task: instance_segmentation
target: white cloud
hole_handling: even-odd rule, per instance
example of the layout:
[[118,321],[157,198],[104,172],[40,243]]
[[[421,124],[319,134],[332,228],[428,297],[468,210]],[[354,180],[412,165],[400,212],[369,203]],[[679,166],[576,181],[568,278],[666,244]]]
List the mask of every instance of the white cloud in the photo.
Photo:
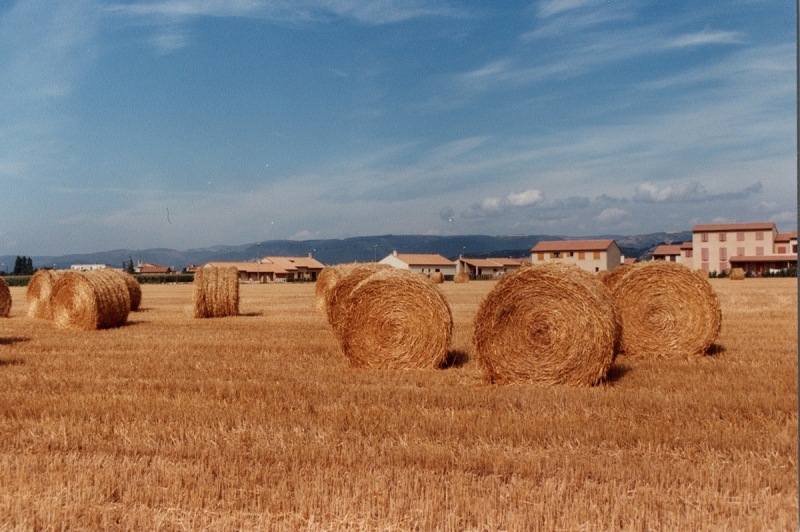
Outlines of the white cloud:
[[543,199],[543,195],[541,191],[536,189],[530,189],[520,193],[513,193],[508,196],[507,199],[510,204],[517,207],[533,205],[539,202]]
[[741,37],[739,32],[731,31],[711,31],[707,29],[700,32],[685,34],[672,39],[664,45],[669,48],[684,48],[694,46],[713,44],[738,44],[742,43]]
[[597,220],[601,222],[616,222],[623,218],[627,213],[621,209],[615,208],[606,208],[597,216]]

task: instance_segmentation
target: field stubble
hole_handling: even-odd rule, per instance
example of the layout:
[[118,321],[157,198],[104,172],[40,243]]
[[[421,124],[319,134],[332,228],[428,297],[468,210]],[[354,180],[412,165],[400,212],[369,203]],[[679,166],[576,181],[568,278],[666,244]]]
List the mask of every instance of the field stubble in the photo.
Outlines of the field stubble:
[[633,360],[618,356],[606,384],[589,388],[484,385],[471,343],[474,315],[493,282],[441,285],[454,315],[452,366],[438,371],[377,371],[351,368],[339,350],[325,316],[315,311],[314,285],[242,285],[239,317],[205,320],[191,319],[191,285],[143,285],[142,310],[132,314],[123,328],[86,332],[56,330],[49,321],[26,318],[24,288],[12,288],[12,315],[0,323],[0,530],[111,529],[188,530],[667,530],[797,530],[797,285],[794,279],[750,279],[740,282],[713,279],[723,310],[722,332],[713,356],[680,360]]

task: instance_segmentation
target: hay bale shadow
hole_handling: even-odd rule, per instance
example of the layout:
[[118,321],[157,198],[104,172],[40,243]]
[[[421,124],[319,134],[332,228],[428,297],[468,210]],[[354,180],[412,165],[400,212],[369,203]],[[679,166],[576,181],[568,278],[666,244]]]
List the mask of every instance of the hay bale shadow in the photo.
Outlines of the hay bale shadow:
[[0,367],[9,366],[20,365],[24,364],[24,360],[20,359],[11,359],[7,360],[0,360]]
[[470,359],[468,354],[466,351],[458,350],[451,350],[446,353],[445,361],[441,364],[440,369],[447,369],[453,367],[460,367],[466,364]]
[[26,342],[31,340],[31,338],[21,337],[8,337],[6,338],[0,338],[0,345],[11,345],[15,343]]
[[629,366],[616,363],[613,363],[607,372],[604,381],[607,384],[613,384],[620,380],[628,373],[633,369]]
[[259,311],[255,311],[257,312],[251,312],[243,313],[239,314],[239,316],[246,317],[258,317],[263,316],[263,312]]
[[717,343],[713,343],[706,352],[706,356],[717,356],[723,354],[728,350],[722,345]]

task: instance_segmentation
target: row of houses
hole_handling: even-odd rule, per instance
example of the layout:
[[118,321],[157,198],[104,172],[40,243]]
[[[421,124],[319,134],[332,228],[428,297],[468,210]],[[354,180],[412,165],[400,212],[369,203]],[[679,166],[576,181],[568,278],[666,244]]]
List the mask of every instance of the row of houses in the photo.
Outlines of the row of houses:
[[[774,222],[756,223],[697,225],[693,228],[691,242],[658,246],[653,253],[653,259],[681,263],[691,268],[721,273],[736,267],[756,273],[778,270],[797,265],[797,231],[779,233]],[[515,271],[524,263],[537,263],[555,261],[576,265],[590,272],[611,271],[622,264],[637,260],[625,258],[614,239],[541,241],[532,248],[530,258],[508,258],[492,257],[482,259],[460,257],[454,262],[438,254],[405,254],[395,251],[378,262],[417,273],[431,274],[437,272],[449,277],[464,271],[473,277],[499,277]],[[252,262],[208,262],[208,266],[236,266],[241,282],[274,282],[303,280],[314,281],[325,266],[309,254],[308,257],[285,257],[269,256]],[[139,261],[134,271],[144,274],[163,274],[176,273],[173,269]],[[72,269],[89,269],[101,265],[75,265]],[[200,266],[191,266],[187,270],[192,271]]]

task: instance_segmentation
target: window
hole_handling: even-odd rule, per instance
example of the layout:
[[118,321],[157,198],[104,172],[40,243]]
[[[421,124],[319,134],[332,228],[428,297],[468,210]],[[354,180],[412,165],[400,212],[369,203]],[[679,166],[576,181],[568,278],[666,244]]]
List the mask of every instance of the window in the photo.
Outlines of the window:
[[702,261],[708,261],[709,259],[709,249],[707,248],[701,248],[701,257]]
[[560,252],[553,252],[553,258],[560,258]]
[[571,257],[575,256],[574,255],[574,252],[570,252],[572,251],[569,252],[568,251],[566,256]]
[[538,255],[538,260],[543,261],[544,259],[545,254],[543,252],[539,252]]
[[692,258],[693,256],[693,250],[691,249],[687,249],[686,252],[686,257],[688,258]]
[[578,259],[580,260],[584,260],[585,258],[585,252],[579,252],[578,255]]
[[755,239],[758,241],[763,241],[764,239],[764,233],[762,232],[756,232],[755,235]]
[[676,256],[672,255],[670,255],[669,258],[669,262],[676,262]]
[[593,251],[593,259],[595,260],[599,260],[600,258],[600,253],[599,251],[595,251],[594,253]]
[[701,241],[703,242],[707,242],[708,240],[708,234],[706,233],[701,233]]
[[719,241],[722,242],[726,241],[727,234],[725,233],[719,233]]
[[720,262],[719,267],[719,272],[722,272],[728,269],[727,263],[725,262]]
[[727,248],[723,248],[725,247],[719,249],[719,260],[722,261],[726,261],[727,259]]
[[710,270],[710,268],[709,263],[705,262],[703,263],[702,264],[702,269],[703,269],[707,272],[711,271]]
[[796,254],[797,252],[797,244],[793,244],[795,245],[792,245],[792,250],[793,250],[792,252]]
[[744,256],[745,254],[745,248],[743,247],[738,247],[737,250],[737,256]]
[[762,246],[758,246],[760,247],[756,247],[756,255],[759,256],[763,256],[764,254],[764,247]]
[[787,248],[784,246],[779,246],[778,249],[778,253],[781,254],[785,254]]
[[737,241],[744,241],[745,239],[745,233],[743,232],[738,232],[737,235]]

